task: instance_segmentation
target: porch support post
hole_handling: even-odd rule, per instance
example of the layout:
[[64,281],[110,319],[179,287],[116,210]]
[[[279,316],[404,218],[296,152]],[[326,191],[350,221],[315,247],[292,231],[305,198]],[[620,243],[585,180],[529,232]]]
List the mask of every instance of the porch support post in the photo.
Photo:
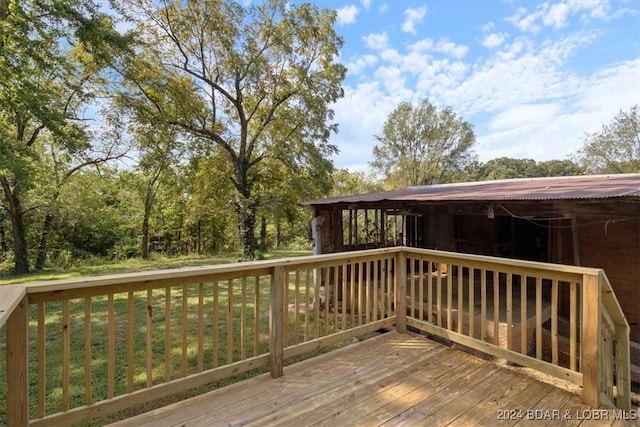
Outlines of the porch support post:
[[271,278],[270,319],[270,370],[272,378],[277,378],[283,375],[284,332],[285,310],[284,300],[286,284],[284,266],[281,265],[274,267]]
[[7,426],[25,426],[29,424],[28,357],[28,298],[26,294],[7,319],[6,328],[6,384],[7,390],[6,413]]
[[600,408],[600,377],[601,373],[600,364],[600,356],[602,355],[600,333],[600,305],[601,301],[599,277],[594,275],[583,275],[582,300],[582,325],[581,354],[581,365],[583,376],[583,390],[582,394],[584,403],[594,408]]
[[405,250],[401,249],[397,254],[395,261],[396,261],[395,269],[396,291],[395,293],[396,297],[395,303],[396,321],[396,330],[399,332],[406,332],[407,323],[406,314],[406,297],[407,275],[407,259]]

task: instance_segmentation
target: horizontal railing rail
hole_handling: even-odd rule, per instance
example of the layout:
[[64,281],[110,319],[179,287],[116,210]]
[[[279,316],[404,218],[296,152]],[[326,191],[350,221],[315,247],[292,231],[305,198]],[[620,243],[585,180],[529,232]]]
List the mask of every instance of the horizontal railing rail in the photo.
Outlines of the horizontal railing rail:
[[615,402],[619,407],[629,408],[629,327],[602,270],[494,258],[400,247],[276,260],[128,274],[0,287],[0,327],[5,321],[6,339],[0,346],[6,353],[5,373],[8,386],[0,400],[6,402],[5,423],[9,425],[67,425],[102,416],[258,368],[270,370],[273,377],[282,376],[284,360],[393,325],[398,331],[415,328],[583,385],[585,401],[593,406]]

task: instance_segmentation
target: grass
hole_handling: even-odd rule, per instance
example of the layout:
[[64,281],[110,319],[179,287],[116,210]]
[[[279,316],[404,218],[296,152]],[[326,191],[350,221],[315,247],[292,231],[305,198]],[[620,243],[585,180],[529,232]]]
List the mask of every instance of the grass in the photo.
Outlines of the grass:
[[[221,264],[239,261],[238,255],[233,253],[226,253],[213,256],[199,256],[195,255],[175,257],[168,257],[155,254],[150,260],[132,259],[121,261],[108,261],[102,260],[78,261],[69,267],[51,267],[44,270],[22,275],[15,275],[10,272],[12,265],[5,264],[0,265],[0,285],[11,284],[21,284],[38,281],[57,280],[131,272],[170,269],[194,266],[201,266]],[[255,259],[275,259],[311,255],[311,250],[276,250],[259,254]]]
[[[171,379],[198,372],[199,354],[206,370],[216,365],[221,366],[241,359],[242,279],[235,279],[230,296],[227,280],[218,284],[218,318],[214,317],[214,283],[201,284],[206,298],[203,305],[205,342],[202,354],[198,348],[199,294],[201,285],[173,286],[170,291]],[[145,262],[132,261],[94,266],[80,266],[64,271],[49,271],[27,276],[11,277],[3,283],[27,283],[31,281],[50,280],[104,274],[218,264],[237,260],[232,254],[213,258],[185,257],[176,259],[160,258]],[[45,413],[54,413],[62,410],[62,341],[64,326],[62,302],[52,302],[45,305],[46,355],[46,377]],[[245,319],[245,358],[268,353],[269,287],[270,276],[262,276],[257,280],[252,277],[246,279]],[[108,296],[91,297],[91,385],[93,402],[108,398]],[[84,405],[84,322],[85,298],[69,301],[70,377],[70,408]],[[120,293],[113,296],[114,316],[115,377],[114,392],[116,396],[127,392],[128,375],[127,368],[129,333],[129,293]],[[135,364],[134,389],[138,390],[147,386],[146,352],[148,300],[146,291],[134,292],[133,348]],[[165,335],[167,331],[165,315],[165,288],[153,290],[151,298],[152,316],[152,384],[165,383]],[[259,368],[185,392],[81,424],[85,426],[102,425],[197,395],[268,371],[268,368]],[[38,354],[36,339],[38,335],[38,307],[33,304],[30,308],[30,362],[31,418],[37,418],[37,378]],[[310,254],[306,251],[279,251],[265,254],[264,259],[282,258]],[[4,351],[5,332],[0,327],[0,378],[5,377]],[[301,326],[304,322],[304,313],[289,313],[290,343],[295,333],[302,334],[301,330],[293,332],[294,319],[297,315]],[[4,424],[5,390],[0,386],[0,425]],[[182,360],[183,327],[186,331],[187,362],[185,367]],[[287,362],[290,363],[327,352],[332,349],[321,349]],[[212,345],[214,328],[219,336],[217,354]],[[258,310],[254,312],[255,285],[259,286]],[[320,331],[324,331],[324,323],[333,321],[320,316]],[[258,351],[253,350],[255,336],[259,337]],[[183,325],[183,302],[186,307],[186,324]],[[254,330],[254,318],[258,315],[258,330]],[[312,313],[308,318],[313,325],[315,318]],[[231,320],[227,313],[231,305]],[[329,334],[336,326],[330,325]]]

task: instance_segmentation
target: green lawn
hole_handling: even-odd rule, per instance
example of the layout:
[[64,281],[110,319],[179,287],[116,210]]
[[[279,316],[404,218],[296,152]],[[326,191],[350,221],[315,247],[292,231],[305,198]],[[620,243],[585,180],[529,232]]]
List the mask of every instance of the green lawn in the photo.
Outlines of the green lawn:
[[[227,253],[209,257],[197,256],[166,257],[157,255],[150,260],[132,259],[116,262],[111,262],[96,260],[88,262],[77,261],[75,265],[69,268],[50,268],[43,271],[17,276],[10,273],[12,266],[6,263],[0,266],[0,285],[7,284],[19,284],[37,281],[65,279],[121,273],[154,270],[168,269],[193,266],[203,266],[235,262],[239,260],[237,254]],[[313,253],[309,250],[276,250],[260,254],[256,259],[274,259],[309,255]]]

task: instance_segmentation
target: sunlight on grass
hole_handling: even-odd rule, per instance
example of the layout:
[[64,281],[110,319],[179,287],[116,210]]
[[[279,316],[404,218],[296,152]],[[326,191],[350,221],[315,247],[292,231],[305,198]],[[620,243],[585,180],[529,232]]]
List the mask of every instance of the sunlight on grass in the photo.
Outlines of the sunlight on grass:
[[[78,264],[68,268],[57,267],[38,272],[17,276],[10,273],[11,266],[3,264],[0,270],[0,285],[11,284],[20,284],[39,281],[60,280],[121,273],[147,271],[213,265],[235,262],[239,261],[237,254],[227,253],[209,257],[193,256],[168,257],[157,255],[148,260],[132,259],[116,262],[104,261],[104,263],[96,264],[100,260],[91,260],[82,265],[82,261],[77,261]],[[258,255],[255,259],[276,259],[312,255],[311,251],[305,250],[277,250]]]

